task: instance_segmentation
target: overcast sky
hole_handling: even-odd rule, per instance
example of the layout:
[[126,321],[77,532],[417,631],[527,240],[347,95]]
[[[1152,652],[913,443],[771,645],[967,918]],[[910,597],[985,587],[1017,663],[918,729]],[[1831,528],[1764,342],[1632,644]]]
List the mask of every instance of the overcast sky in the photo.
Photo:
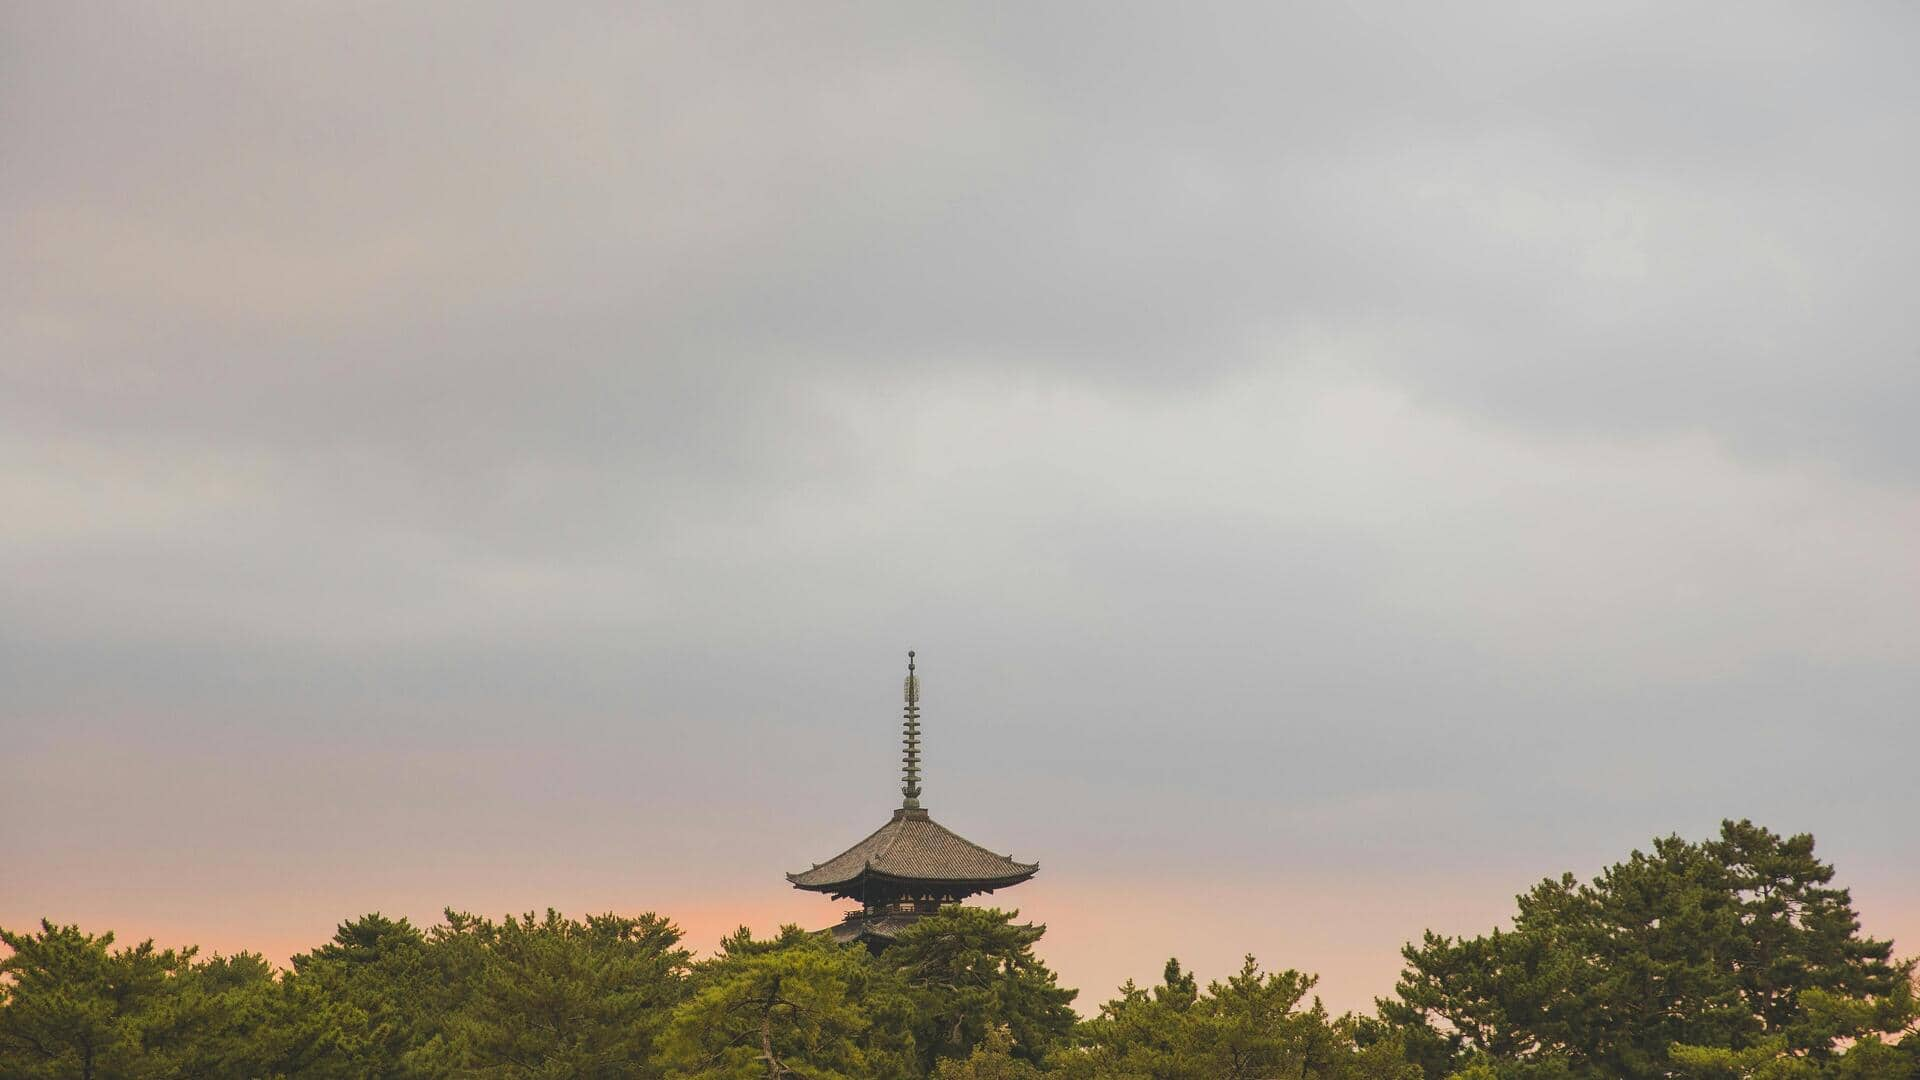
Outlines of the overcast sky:
[[1390,989],[1403,940],[1489,928],[1539,876],[1594,872],[1659,834],[1707,835],[1725,815],[1816,835],[1876,933],[1920,953],[1920,302],[1920,13],[1907,4],[1797,4],[1353,7],[1052,5],[214,6],[5,5],[0,28],[0,926],[51,918],[284,959],[359,911],[664,910],[704,949],[735,923],[827,925],[841,909],[781,879],[866,835],[896,804],[902,654],[918,648],[925,680],[926,803],[947,826],[1043,870],[999,899],[1052,928],[1042,950],[1091,1006],[1175,953],[1217,977],[1243,953],[1321,972],[1330,1004],[1355,1007]]

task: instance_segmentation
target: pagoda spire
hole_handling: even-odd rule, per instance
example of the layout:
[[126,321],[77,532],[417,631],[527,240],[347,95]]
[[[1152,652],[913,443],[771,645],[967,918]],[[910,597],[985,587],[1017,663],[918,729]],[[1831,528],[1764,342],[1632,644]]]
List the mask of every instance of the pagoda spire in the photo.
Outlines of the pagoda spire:
[[920,724],[919,715],[919,683],[915,670],[915,653],[910,650],[907,676],[904,685],[903,742],[903,809],[920,809],[919,797],[921,793],[919,741]]

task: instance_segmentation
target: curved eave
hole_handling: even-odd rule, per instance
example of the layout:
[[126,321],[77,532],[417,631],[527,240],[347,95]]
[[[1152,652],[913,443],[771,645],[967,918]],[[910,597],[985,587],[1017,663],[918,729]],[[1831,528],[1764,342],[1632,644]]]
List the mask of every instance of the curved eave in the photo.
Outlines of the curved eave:
[[1017,869],[1013,873],[987,878],[949,878],[891,875],[867,868],[852,876],[834,881],[805,883],[799,880],[806,872],[785,874],[786,878],[798,889],[832,894],[838,896],[857,897],[860,886],[864,883],[924,887],[929,891],[949,892],[961,895],[987,893],[1024,882],[1034,876],[1039,868],[1038,864],[1014,864]]

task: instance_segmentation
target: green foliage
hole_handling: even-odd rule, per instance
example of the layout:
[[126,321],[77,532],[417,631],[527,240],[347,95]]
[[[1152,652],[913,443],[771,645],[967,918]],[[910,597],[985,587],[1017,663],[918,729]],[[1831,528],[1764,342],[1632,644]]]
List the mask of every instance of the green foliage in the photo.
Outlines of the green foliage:
[[[1920,1040],[1912,1037],[1920,1012],[1910,983],[1878,999],[1853,999],[1818,989],[1804,990],[1799,997],[1805,1013],[1794,1020],[1795,1034],[1776,1034],[1744,1049],[1677,1044],[1669,1052],[1678,1075],[1693,1080],[1797,1080],[1819,1078],[1838,1080],[1909,1080],[1920,1075]],[[1910,1036],[1896,1045],[1884,1037],[1894,1031]],[[1872,1032],[1856,1038],[1854,1032]]]
[[1009,1030],[1004,1026],[990,1029],[980,1045],[966,1058],[943,1060],[932,1074],[932,1080],[1040,1080],[1043,1074],[1033,1065],[1012,1055],[1014,1044]]
[[871,1016],[866,999],[887,989],[875,986],[874,971],[861,949],[837,947],[819,935],[808,935],[789,927],[773,942],[755,942],[744,930],[728,939],[720,956],[696,967],[693,994],[675,1010],[659,1045],[672,1075],[707,1080],[747,1080],[804,1076],[812,1080],[850,1080],[874,1075],[870,1047]]
[[1055,975],[1032,952],[1046,927],[1016,924],[1017,911],[951,906],[923,918],[900,934],[879,960],[896,974],[911,999],[914,1038],[921,1051],[920,1066],[929,1072],[940,1059],[965,1056],[997,1030],[1006,1029],[1014,1058],[1037,1063],[1064,1043],[1077,1021],[1070,1004],[1078,992],[1058,987]]
[[1337,1078],[1344,1080],[1415,1080],[1420,1071],[1407,1063],[1390,1037],[1362,1047],[1357,1019],[1331,1020],[1317,998],[1302,1006],[1317,978],[1291,970],[1265,974],[1251,955],[1236,974],[1201,991],[1192,975],[1170,959],[1161,984],[1144,990],[1130,983],[1081,1028],[1081,1047],[1054,1056],[1052,1063],[1064,1077],[1091,1080],[1265,1080],[1270,1077]]
[[636,918],[600,914],[577,922],[549,909],[542,919],[530,914],[496,923],[464,913],[447,911],[447,923],[431,934],[436,970],[457,974],[458,997],[445,1003],[439,1031],[405,1059],[411,1069],[427,1075],[452,1075],[521,1080],[572,1077],[586,1080],[658,1076],[651,1051],[681,993],[690,954],[677,947],[681,933],[666,920],[650,913]]
[[151,942],[114,950],[112,933],[95,936],[44,921],[37,933],[0,932],[12,955],[0,963],[0,1076],[9,1080],[46,1077],[112,1078],[256,1076],[268,1071],[258,1034],[268,1024],[275,987],[273,970],[256,954],[242,954],[195,963],[195,949],[157,951]]
[[1420,946],[1408,946],[1396,998],[1380,1002],[1382,1016],[1400,1028],[1410,1054],[1433,1076],[1600,1077],[1616,1080],[1669,1076],[1676,1067],[1712,1070],[1707,1051],[1733,1052],[1740,1062],[1787,1055],[1821,1065],[1849,1041],[1898,1030],[1912,967],[1890,962],[1891,944],[1862,936],[1846,890],[1831,888],[1832,868],[1814,858],[1811,836],[1784,838],[1744,821],[1724,823],[1719,838],[1700,844],[1667,837],[1582,886],[1570,875],[1542,882],[1519,899],[1513,929],[1457,941],[1428,933]]
[[272,1054],[258,1036],[276,1020],[278,989],[275,970],[258,954],[243,953],[192,964],[165,983],[165,990],[152,1002],[153,1027],[173,1033],[166,1046],[150,1045],[147,1049],[148,1064],[166,1076],[222,1077],[257,1077],[275,1072]]
[[294,958],[279,1001],[285,1015],[272,1051],[276,1066],[291,1075],[342,1078],[366,1076],[394,1077],[410,1075],[406,1057],[433,1034],[450,1004],[445,966],[430,947],[426,935],[404,919],[394,920],[376,912],[341,924],[328,944]]
[[1236,974],[1205,986],[1173,960],[1154,987],[1127,985],[1091,1019],[1077,1023],[1065,990],[1034,952],[1045,928],[1018,924],[1017,913],[955,906],[921,919],[878,955],[790,925],[762,940],[741,929],[696,963],[662,917],[513,915],[499,922],[453,911],[428,932],[376,912],[341,924],[332,939],[278,971],[253,953],[201,960],[194,949],[162,950],[43,921],[35,932],[0,932],[0,1080],[437,1080],[441,1078],[707,1080],[1254,1080],[1920,1080],[1920,1011],[1912,964],[1892,961],[1890,944],[1862,936],[1848,896],[1805,836],[1784,838],[1743,821],[1702,843],[1666,837],[1583,885],[1570,876],[1544,881],[1520,897],[1512,928],[1458,940],[1431,935],[1406,949],[1403,978],[1376,1017],[1328,1016],[1300,971],[1264,972],[1250,956]]
[[294,959],[292,972],[278,973],[253,953],[195,963],[193,950],[158,952],[149,944],[112,951],[112,938],[44,924],[39,934],[0,933],[13,954],[0,967],[0,1080],[47,1078],[299,1077],[321,1080],[442,1076],[553,1077],[650,1076],[653,1040],[680,996],[688,954],[673,947],[679,933],[657,916],[511,919],[499,924],[450,913],[448,925],[426,936],[406,922],[374,914],[341,925],[332,942]]
[[826,932],[804,930],[797,925],[787,924],[779,928],[774,937],[766,939],[755,939],[748,927],[741,926],[733,933],[722,939],[713,961],[698,965],[697,970],[704,976],[724,968],[726,961],[797,948],[828,947],[832,941]]
[[8,1075],[20,1077],[126,1077],[163,1075],[149,1060],[148,1050],[164,1050],[183,1034],[179,1013],[165,1006],[170,982],[189,970],[192,952],[156,951],[150,941],[128,948],[112,949],[114,934],[86,935],[75,926],[56,926],[43,919],[40,932],[23,934],[0,930],[0,938],[13,952],[0,966],[8,982],[4,1009],[0,1009],[0,1052],[4,1052]]

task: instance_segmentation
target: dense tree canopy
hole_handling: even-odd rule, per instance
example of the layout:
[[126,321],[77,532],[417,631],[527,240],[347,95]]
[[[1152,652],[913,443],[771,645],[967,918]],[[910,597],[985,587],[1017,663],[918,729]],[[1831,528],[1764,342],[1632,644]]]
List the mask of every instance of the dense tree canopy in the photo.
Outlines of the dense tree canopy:
[[1855,1040],[1885,1041],[1913,1021],[1912,964],[1892,962],[1890,943],[1862,936],[1847,890],[1832,887],[1833,869],[1815,858],[1811,836],[1784,838],[1744,821],[1725,823],[1718,838],[1697,844],[1667,836],[1582,885],[1571,875],[1543,881],[1520,898],[1513,926],[1481,937],[1454,939],[1432,934],[1405,949],[1406,968],[1394,998],[1380,1002],[1383,1016],[1398,1027],[1430,1075],[1566,1076],[1635,1080],[1690,1070],[1697,1075],[1743,1076],[1744,1063],[1788,1057],[1816,1075],[1836,1064]]
[[454,911],[428,930],[375,913],[341,924],[332,939],[278,971],[257,954],[207,958],[43,921],[33,932],[0,931],[0,1080],[294,1080],[633,1078],[728,1080],[1211,1080],[1640,1080],[1920,1080],[1914,964],[1894,960],[1890,943],[1863,936],[1849,898],[1806,836],[1782,837],[1747,822],[1730,823],[1704,843],[1664,837],[1583,885],[1570,875],[1544,881],[1520,897],[1513,925],[1471,939],[1429,935],[1407,949],[1401,983],[1375,1016],[1331,1016],[1312,995],[1316,977],[1293,970],[1265,971],[1254,960],[1208,984],[1173,960],[1153,987],[1128,985],[1084,1022],[1036,951],[1045,928],[1019,922],[1017,912],[954,906],[922,919],[879,955],[791,925],[763,940],[742,929],[696,960],[660,916],[510,916],[498,922]]
[[280,1028],[281,1053],[270,1059],[275,1070],[293,1075],[336,1077],[400,1075],[406,1057],[429,1038],[453,1004],[451,994],[459,981],[448,978],[446,955],[430,948],[425,934],[407,922],[373,913],[340,925],[331,941],[310,952],[293,958],[293,970],[284,981],[286,1017]]
[[549,909],[544,918],[510,916],[498,924],[465,913],[447,912],[447,923],[433,931],[429,950],[456,993],[442,996],[442,1013],[407,1061],[421,1073],[526,1080],[549,1077],[606,1080],[659,1076],[653,1046],[680,998],[690,955],[678,946],[680,932],[653,913],[634,918],[603,914],[574,922]]
[[260,1061],[262,1038],[285,1014],[275,1006],[275,974],[260,956],[248,954],[195,962],[196,950],[157,950],[151,942],[115,949],[113,933],[95,935],[43,921],[38,932],[18,933],[0,929],[0,939],[12,952],[0,965],[0,1078],[125,1078],[129,1080],[190,1075],[257,1075],[264,1071]]
[[1065,1043],[1077,1020],[1070,1006],[1078,992],[1058,987],[1055,976],[1034,956],[1033,947],[1046,928],[1015,923],[1018,913],[956,906],[922,919],[904,932],[882,955],[881,963],[897,975],[910,996],[913,1029],[923,1068],[932,1068],[939,1059],[966,1056],[996,1030],[1005,1030],[1010,1056],[1037,1063]]
[[1355,1037],[1355,1018],[1331,1019],[1318,1000],[1306,1001],[1317,978],[1291,970],[1266,974],[1249,955],[1238,972],[1201,990],[1194,975],[1169,959],[1161,984],[1145,990],[1129,983],[1084,1026],[1079,1050],[1057,1056],[1054,1062],[1065,1077],[1110,1080],[1145,1077],[1154,1080],[1264,1080],[1274,1077],[1333,1080],[1418,1080],[1420,1069],[1407,1063],[1394,1042],[1378,1041],[1363,1049]]

